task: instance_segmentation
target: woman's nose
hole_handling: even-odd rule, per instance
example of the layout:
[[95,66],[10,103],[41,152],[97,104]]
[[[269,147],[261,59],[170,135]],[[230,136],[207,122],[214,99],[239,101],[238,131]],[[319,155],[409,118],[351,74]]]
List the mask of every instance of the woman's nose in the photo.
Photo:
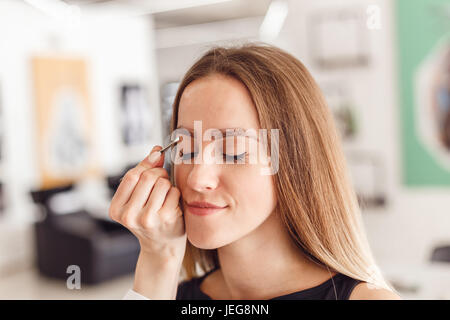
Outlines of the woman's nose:
[[217,188],[219,181],[218,176],[216,172],[216,168],[217,166],[213,164],[208,164],[201,163],[195,164],[192,167],[187,180],[187,184],[194,190],[198,192],[204,192],[209,190],[213,190]]
[[218,167],[214,160],[214,156],[211,151],[212,151],[213,144],[210,144],[203,148],[202,152],[202,157],[195,162],[193,164],[187,180],[187,184],[193,189],[198,192],[204,192],[209,190],[213,190],[217,188],[219,182]]

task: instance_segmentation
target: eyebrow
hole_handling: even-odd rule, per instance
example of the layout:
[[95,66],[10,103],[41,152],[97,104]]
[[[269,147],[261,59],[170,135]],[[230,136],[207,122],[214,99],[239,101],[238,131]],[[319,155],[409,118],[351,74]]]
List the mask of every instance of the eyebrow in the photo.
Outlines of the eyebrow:
[[[227,130],[229,131],[228,134],[228,136],[246,136],[250,138],[254,138],[258,140],[257,136],[250,134],[250,135],[245,133],[248,129],[238,127],[234,128],[230,128],[218,129],[215,130],[219,130],[223,135],[227,136]],[[179,126],[175,129],[184,129],[188,131],[193,135],[193,129],[188,128],[181,126]]]

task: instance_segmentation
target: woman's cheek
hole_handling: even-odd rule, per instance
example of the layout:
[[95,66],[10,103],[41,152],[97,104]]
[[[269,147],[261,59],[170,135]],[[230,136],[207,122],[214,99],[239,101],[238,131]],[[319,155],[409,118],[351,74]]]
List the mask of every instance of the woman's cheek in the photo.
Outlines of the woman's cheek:
[[237,182],[234,188],[231,189],[238,198],[240,204],[250,208],[253,212],[257,208],[260,210],[266,211],[273,207],[274,199],[274,188],[273,181],[271,176],[264,176],[259,174],[259,170],[249,170],[248,175],[242,174],[236,179]]

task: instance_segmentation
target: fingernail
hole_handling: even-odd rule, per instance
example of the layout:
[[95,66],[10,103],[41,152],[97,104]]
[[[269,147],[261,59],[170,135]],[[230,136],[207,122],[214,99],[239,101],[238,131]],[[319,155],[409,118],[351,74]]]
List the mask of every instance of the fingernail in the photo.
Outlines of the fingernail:
[[148,158],[149,162],[152,163],[156,162],[160,157],[161,153],[158,151],[156,151],[152,153]]

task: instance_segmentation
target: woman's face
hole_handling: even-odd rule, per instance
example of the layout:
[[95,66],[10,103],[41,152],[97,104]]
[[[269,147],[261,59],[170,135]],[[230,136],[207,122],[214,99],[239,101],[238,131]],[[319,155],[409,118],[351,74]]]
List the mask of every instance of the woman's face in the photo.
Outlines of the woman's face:
[[[207,129],[219,129],[234,128],[253,129],[258,133],[259,126],[256,109],[246,88],[241,82],[233,78],[220,75],[213,75],[194,81],[185,88],[180,101],[178,117],[178,126],[194,132],[194,121],[201,121],[202,131],[196,143],[202,146],[201,152],[203,158],[201,163],[194,163],[196,154],[189,156],[191,163],[180,163],[174,165],[175,182],[181,193],[183,203],[185,224],[187,236],[192,245],[204,249],[215,249],[231,243],[249,234],[268,218],[275,208],[276,202],[273,180],[271,175],[262,175],[260,171],[262,167],[267,167],[267,163],[263,163],[259,157],[256,162],[247,160],[243,163],[225,163],[226,159],[230,160],[230,156],[255,151],[249,147],[250,137],[225,138],[232,139],[235,146],[233,152],[224,147],[220,155],[227,154],[223,159],[224,163],[220,164],[210,160],[218,154],[214,151],[214,140],[206,141],[202,137]],[[207,215],[194,215],[188,205],[195,201],[208,202],[224,208]],[[188,159],[186,152],[182,159]],[[265,161],[271,159],[267,157]]]

